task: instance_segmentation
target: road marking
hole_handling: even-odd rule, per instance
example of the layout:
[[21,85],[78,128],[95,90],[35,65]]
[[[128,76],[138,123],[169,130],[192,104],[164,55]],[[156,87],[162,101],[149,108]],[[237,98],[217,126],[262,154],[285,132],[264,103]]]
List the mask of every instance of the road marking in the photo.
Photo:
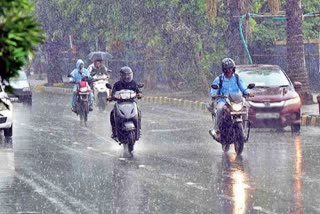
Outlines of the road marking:
[[34,214],[39,213],[41,212],[27,211],[23,211],[21,212],[17,212],[17,214]]
[[160,132],[174,132],[185,131],[192,130],[192,128],[179,128],[177,129],[155,129],[148,131],[151,132],[155,132],[153,133]]
[[181,180],[181,178],[180,178],[175,175],[164,173],[159,174],[162,176],[164,176],[171,179],[177,180]]
[[197,189],[204,191],[204,190],[208,190],[208,188],[203,187],[198,184],[199,183],[187,182],[186,185],[191,186]]
[[30,186],[34,189],[36,193],[37,193],[45,198],[60,209],[62,212],[63,213],[68,213],[72,214],[75,213],[66,206],[62,201],[57,198],[56,198],[49,196],[50,192],[51,191],[48,191],[37,184],[32,180],[27,178],[24,176],[17,173],[16,176],[17,178]]
[[218,197],[231,201],[233,201],[235,200],[231,197],[227,195],[218,195]]
[[[85,206],[85,204],[81,201],[78,199],[71,196],[65,191],[61,188],[55,184],[45,179],[38,174],[32,171],[28,171],[28,172],[33,179],[32,182],[37,186],[38,186],[48,194],[45,194],[49,197],[48,195],[49,194],[57,194],[58,197],[55,198],[61,197],[59,198],[63,197],[64,201],[66,204],[68,203],[72,204],[75,208],[79,208],[89,213],[95,213],[91,206],[91,208],[90,209],[90,205]],[[34,182],[35,179],[42,182],[46,185],[47,185],[47,188],[43,187],[42,187]],[[31,180],[20,174],[18,175],[25,178],[28,180]],[[75,213],[71,211],[70,213]],[[64,202],[59,201],[62,203]],[[60,200],[59,199],[55,199],[58,200]]]
[[107,152],[103,152],[100,154],[106,155],[112,157],[116,157],[116,156]]
[[254,206],[253,209],[266,214],[277,214],[273,212],[265,209],[259,206]]

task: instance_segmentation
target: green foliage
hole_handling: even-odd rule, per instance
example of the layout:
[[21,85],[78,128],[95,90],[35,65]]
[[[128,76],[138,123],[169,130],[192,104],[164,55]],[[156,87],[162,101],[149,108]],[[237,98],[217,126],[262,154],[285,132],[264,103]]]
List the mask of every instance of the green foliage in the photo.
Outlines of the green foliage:
[[[230,12],[225,0],[217,0],[218,13],[213,26],[208,23],[206,12],[206,0],[110,0],[106,1],[96,0],[89,1],[85,0],[42,0],[37,2],[38,7],[37,14],[48,36],[50,41],[59,40],[64,51],[69,49],[68,35],[73,35],[74,43],[78,48],[78,56],[86,56],[90,50],[103,49],[106,45],[110,51],[118,51],[118,57],[124,58],[133,52],[139,46],[139,51],[150,50],[154,54],[153,58],[166,61],[166,78],[179,78],[185,81],[196,80],[199,75],[199,70],[209,78],[217,72],[220,60],[227,52],[229,25]],[[247,38],[250,48],[257,47],[268,50],[275,40],[286,40],[286,27],[285,22],[281,22],[270,19],[250,19],[249,24],[253,32],[247,32]],[[319,19],[305,19],[305,38],[316,38],[319,31]],[[267,0],[251,0],[249,12],[258,14],[269,12]],[[318,4],[318,0],[304,0],[304,12],[313,12]],[[284,10],[286,0],[281,0],[281,9]]]
[[275,22],[271,20],[265,20],[264,19],[263,24],[254,24],[252,29],[252,37],[250,41],[250,47],[254,47],[261,50],[270,51],[273,46],[274,42],[274,41],[278,41],[285,40],[286,36],[286,31],[284,27],[282,22]]
[[2,0],[0,3],[0,65],[1,77],[8,80],[9,78],[17,75],[17,71],[27,64],[29,59],[30,54],[32,54],[37,46],[40,42],[44,41],[44,37],[42,31],[40,27],[32,15],[33,7],[28,0],[21,0],[17,1],[7,0]]

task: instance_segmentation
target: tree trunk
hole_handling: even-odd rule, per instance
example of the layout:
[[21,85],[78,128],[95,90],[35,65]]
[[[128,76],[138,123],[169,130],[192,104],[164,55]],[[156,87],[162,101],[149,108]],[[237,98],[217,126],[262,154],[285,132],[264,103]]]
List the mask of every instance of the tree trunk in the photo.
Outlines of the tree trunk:
[[308,75],[306,68],[304,52],[303,26],[303,13],[301,3],[303,2],[300,0],[287,0],[286,3],[287,28],[287,54],[288,70],[287,72],[290,78],[293,82],[298,81],[302,83],[302,90],[298,91],[301,97],[303,103],[306,104],[312,102],[312,96],[310,90],[309,80]]
[[62,83],[63,81],[62,74],[63,72],[60,66],[60,64],[59,60],[62,60],[58,57],[60,56],[61,48],[60,42],[56,41],[52,41],[54,42],[49,42],[46,44],[47,48],[46,49],[48,57],[48,67],[43,69],[46,70],[47,73],[48,85],[51,86],[55,83]]
[[239,30],[239,22],[240,16],[247,12],[245,9],[250,7],[244,7],[244,4],[247,2],[243,0],[230,0],[229,3],[230,16],[229,18],[228,39],[228,57],[230,57],[234,59],[237,64],[242,64],[247,63],[244,48],[241,41]]

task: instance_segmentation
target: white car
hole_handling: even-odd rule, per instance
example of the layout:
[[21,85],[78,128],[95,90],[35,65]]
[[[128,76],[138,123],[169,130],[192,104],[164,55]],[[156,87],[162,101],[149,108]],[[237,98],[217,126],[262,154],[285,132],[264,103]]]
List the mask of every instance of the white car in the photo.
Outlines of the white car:
[[7,93],[4,92],[4,89],[1,83],[0,84],[0,130],[4,130],[4,136],[7,137],[12,137],[13,121],[13,106],[11,102],[9,97],[8,97]]

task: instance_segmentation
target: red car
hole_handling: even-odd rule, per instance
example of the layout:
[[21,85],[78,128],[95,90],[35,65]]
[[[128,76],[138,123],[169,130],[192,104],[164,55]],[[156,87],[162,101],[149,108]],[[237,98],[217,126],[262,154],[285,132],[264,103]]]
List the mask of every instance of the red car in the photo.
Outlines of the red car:
[[255,83],[256,87],[250,90],[255,96],[248,99],[248,103],[250,106],[249,115],[249,119],[252,123],[252,127],[273,127],[278,129],[282,129],[287,126],[291,127],[292,132],[299,132],[301,125],[301,103],[300,98],[295,89],[301,88],[302,84],[299,82],[292,83],[286,73],[277,65],[267,65],[258,64],[254,65],[238,65],[236,68],[236,74],[237,72],[246,86],[250,83]]

